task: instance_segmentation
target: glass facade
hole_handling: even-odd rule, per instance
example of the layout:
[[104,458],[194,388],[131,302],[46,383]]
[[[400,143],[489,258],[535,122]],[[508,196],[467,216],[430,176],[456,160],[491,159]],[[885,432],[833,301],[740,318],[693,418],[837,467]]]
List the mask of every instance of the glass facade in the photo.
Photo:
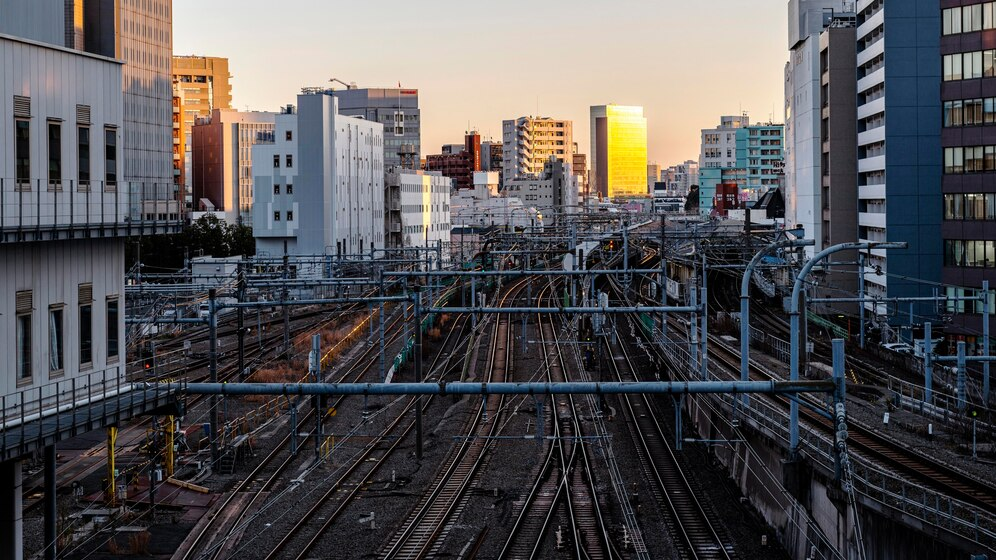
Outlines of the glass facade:
[[607,193],[610,198],[619,197],[647,196],[647,121],[643,114],[643,107],[610,106],[605,107],[606,144],[604,149],[606,168],[606,181]]

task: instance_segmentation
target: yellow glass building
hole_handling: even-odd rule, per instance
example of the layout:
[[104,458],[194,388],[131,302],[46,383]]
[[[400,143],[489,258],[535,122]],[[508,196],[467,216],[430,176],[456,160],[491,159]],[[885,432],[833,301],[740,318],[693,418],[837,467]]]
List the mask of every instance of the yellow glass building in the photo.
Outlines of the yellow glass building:
[[591,122],[592,181],[601,197],[615,198],[644,197],[648,195],[647,184],[647,122],[641,106],[622,106],[609,104],[602,106],[592,106],[590,110]]

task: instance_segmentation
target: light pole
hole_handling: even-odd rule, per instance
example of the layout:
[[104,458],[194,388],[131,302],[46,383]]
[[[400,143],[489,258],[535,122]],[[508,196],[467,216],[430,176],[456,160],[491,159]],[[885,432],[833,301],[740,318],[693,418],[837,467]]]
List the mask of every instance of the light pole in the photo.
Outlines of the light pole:
[[[816,240],[804,239],[787,239],[774,242],[755,254],[745,270],[741,284],[740,307],[741,314],[740,323],[741,351],[741,380],[749,380],[749,296],[750,280],[754,270],[764,256],[779,249],[814,246]],[[743,403],[745,407],[749,405],[749,395],[743,395]]]
[[[830,255],[838,252],[851,250],[892,249],[905,248],[909,245],[905,242],[852,242],[832,246],[818,253],[808,262],[803,266],[795,281],[790,302],[790,381],[797,381],[799,377],[799,368],[800,352],[799,345],[800,311],[799,302],[804,281],[815,265]],[[790,458],[795,459],[798,453],[799,439],[799,428],[798,423],[799,405],[798,400],[790,400]]]

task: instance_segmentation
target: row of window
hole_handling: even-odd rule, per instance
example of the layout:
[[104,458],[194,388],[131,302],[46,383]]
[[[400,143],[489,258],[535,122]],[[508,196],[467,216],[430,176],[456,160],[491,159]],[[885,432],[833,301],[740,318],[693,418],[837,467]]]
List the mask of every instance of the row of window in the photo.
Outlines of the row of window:
[[[31,172],[31,133],[30,118],[14,118],[15,138],[14,144],[16,181],[19,190],[30,190]],[[63,177],[62,130],[63,122],[58,120],[47,120],[47,178],[50,189],[60,190]],[[80,187],[87,187],[91,179],[91,128],[86,125],[77,125],[76,132],[77,181]],[[117,129],[113,127],[104,127],[104,143],[105,187],[114,187],[117,182]]]
[[996,29],[996,2],[987,2],[979,4],[942,10],[942,35],[948,35],[978,31],[985,29]]
[[996,73],[996,67],[993,66],[996,59],[996,50],[984,50],[946,55],[942,56],[943,68],[943,81],[951,81],[973,79],[985,77],[993,77]]
[[[273,221],[277,222],[281,221],[281,211],[274,211],[273,216]],[[293,221],[294,217],[293,211],[286,211],[286,221]]]
[[[48,308],[47,325],[48,330],[47,353],[48,368],[50,376],[58,376],[64,373],[65,361],[66,306],[62,304],[53,304]],[[16,313],[16,371],[18,384],[29,383],[33,375],[34,360],[32,339],[34,315],[34,310],[29,308],[20,310]],[[83,301],[78,305],[79,369],[84,370],[92,366],[93,360],[93,301]],[[106,301],[106,324],[107,362],[111,363],[117,360],[120,346],[119,329],[120,303],[117,296],[109,296]],[[16,293],[19,300],[26,295],[30,301],[30,290]]]
[[[285,168],[293,168],[293,157],[290,153],[285,156]],[[276,154],[273,157],[273,168],[279,168],[280,166],[281,159],[280,155]]]
[[969,147],[960,147],[944,148],[944,174],[956,174],[990,172],[996,171],[996,146],[973,146]]
[[[277,195],[281,195],[281,184],[274,184],[273,189],[273,194]],[[286,184],[284,193],[289,195],[293,193],[293,184]]]
[[996,124],[996,97],[947,101],[943,103],[943,127],[977,126],[988,124]]
[[996,241],[990,240],[944,240],[944,262],[945,266],[984,268],[996,268]]
[[996,220],[996,193],[970,193],[960,194],[944,194],[944,220]]

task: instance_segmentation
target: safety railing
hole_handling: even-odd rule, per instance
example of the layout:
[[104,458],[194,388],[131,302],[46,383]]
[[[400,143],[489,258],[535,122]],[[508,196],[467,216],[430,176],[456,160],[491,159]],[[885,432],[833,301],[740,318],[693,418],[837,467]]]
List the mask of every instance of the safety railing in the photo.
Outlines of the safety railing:
[[170,227],[177,228],[183,221],[182,206],[176,197],[174,184],[93,181],[87,182],[70,181],[22,180],[0,177],[0,243],[43,239],[47,236],[58,237],[66,230],[109,229],[119,230],[114,234],[139,234],[145,229],[163,231]]
[[113,397],[139,392],[132,402],[137,405],[143,406],[152,400],[169,397],[170,392],[164,384],[131,383],[122,373],[123,365],[108,368],[55,381],[42,385],[28,387],[16,392],[0,396],[0,445],[6,450],[9,444],[24,444],[42,423],[53,424],[56,432],[62,429],[63,415],[72,411],[72,419],[65,419],[78,425],[84,423],[89,424],[125,411],[119,403],[113,402]]

